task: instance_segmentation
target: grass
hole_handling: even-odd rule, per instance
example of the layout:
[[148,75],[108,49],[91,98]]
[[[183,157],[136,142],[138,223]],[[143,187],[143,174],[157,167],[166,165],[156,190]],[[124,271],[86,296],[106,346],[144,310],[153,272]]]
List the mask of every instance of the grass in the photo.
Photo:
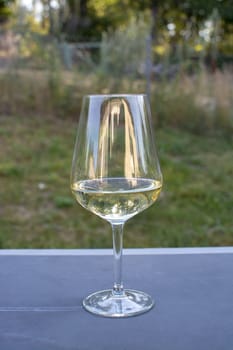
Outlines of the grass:
[[[81,99],[84,94],[133,93],[145,93],[145,79],[112,78],[102,73],[95,74],[91,73],[86,74],[75,71],[66,71],[55,65],[52,69],[42,70],[18,69],[8,71],[0,70],[0,94],[1,98],[0,115],[23,115],[54,116],[62,118],[72,117],[76,119],[80,111]],[[203,69],[198,74],[191,76],[181,72],[174,80],[153,81],[151,88],[151,103],[152,109],[155,113],[155,121],[158,126],[169,126],[190,131],[192,133],[204,135],[224,133],[226,137],[232,137],[233,131],[233,97],[232,70],[218,71],[212,75]]]
[[[69,189],[70,168],[81,99],[84,94],[115,93],[144,93],[146,88],[144,77],[128,79],[125,73],[123,77],[116,61],[113,66],[120,71],[113,77],[113,70],[108,74],[100,67],[91,67],[88,63],[81,73],[81,67],[68,71],[64,70],[57,51],[54,46],[41,44],[32,35],[27,44],[27,49],[33,46],[35,51],[27,62],[15,61],[8,71],[0,67],[0,144],[1,148],[0,175],[0,248],[103,248],[112,246],[109,224],[85,210],[76,203]],[[124,247],[210,246],[233,245],[233,161],[233,100],[232,67],[211,74],[202,66],[194,68],[193,73],[187,75],[184,62],[180,62],[180,71],[173,80],[162,76],[151,83],[151,103],[156,130],[157,142],[164,179],[164,187],[158,202],[146,211],[136,216],[126,224]],[[120,53],[120,59],[125,64],[122,54],[129,50]],[[137,38],[136,49],[138,49],[138,35]]]
[[[19,115],[15,113],[8,116],[0,116],[1,161],[0,166],[0,248],[103,248],[112,246],[110,228],[109,224],[80,207],[72,197],[69,187],[69,178],[72,154],[77,124],[76,118],[59,118],[52,116]],[[157,142],[164,178],[164,187],[158,202],[149,209],[135,217],[126,224],[124,246],[129,247],[225,246],[233,244],[233,218],[232,214],[233,202],[233,154],[232,139],[219,135],[195,135],[184,129],[173,129],[164,125],[156,131]]]

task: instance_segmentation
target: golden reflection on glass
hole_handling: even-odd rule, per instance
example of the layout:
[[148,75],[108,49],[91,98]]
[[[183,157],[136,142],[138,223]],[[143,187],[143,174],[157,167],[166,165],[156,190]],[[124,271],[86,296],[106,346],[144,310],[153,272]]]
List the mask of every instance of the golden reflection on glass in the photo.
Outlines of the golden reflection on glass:
[[[99,162],[98,167],[100,170],[100,177],[108,177],[108,164],[109,158],[105,158],[108,150],[110,155],[114,154],[113,149],[115,145],[114,141],[121,137],[122,141],[124,140],[124,160],[124,176],[128,178],[137,177],[139,172],[139,165],[138,154],[135,131],[132,114],[128,102],[123,98],[112,98],[102,103],[101,110],[102,118],[99,134]],[[116,160],[119,162],[123,161],[122,159]],[[119,135],[119,130],[121,131],[121,135]]]

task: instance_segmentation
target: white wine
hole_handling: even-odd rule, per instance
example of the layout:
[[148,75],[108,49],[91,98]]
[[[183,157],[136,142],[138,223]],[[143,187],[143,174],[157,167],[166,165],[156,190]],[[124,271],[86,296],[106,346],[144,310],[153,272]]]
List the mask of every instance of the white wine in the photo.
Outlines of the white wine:
[[77,201],[85,208],[99,216],[111,222],[123,222],[125,221],[147,208],[156,201],[161,190],[162,182],[150,179],[138,178],[101,178],[99,179],[85,180],[73,183],[71,189]]

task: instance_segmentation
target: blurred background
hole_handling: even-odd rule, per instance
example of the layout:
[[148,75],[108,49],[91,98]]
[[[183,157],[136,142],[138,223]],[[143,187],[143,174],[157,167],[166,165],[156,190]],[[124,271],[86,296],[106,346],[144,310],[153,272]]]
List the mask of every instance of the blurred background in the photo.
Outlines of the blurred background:
[[112,246],[109,224],[80,207],[72,197],[69,186],[71,162],[82,96],[86,94],[107,93],[147,93],[150,99],[157,146],[164,178],[164,188],[158,201],[151,208],[136,216],[125,225],[124,247],[233,246],[233,54],[233,0],[165,0],[161,1],[107,0],[0,0],[0,248],[104,248]]

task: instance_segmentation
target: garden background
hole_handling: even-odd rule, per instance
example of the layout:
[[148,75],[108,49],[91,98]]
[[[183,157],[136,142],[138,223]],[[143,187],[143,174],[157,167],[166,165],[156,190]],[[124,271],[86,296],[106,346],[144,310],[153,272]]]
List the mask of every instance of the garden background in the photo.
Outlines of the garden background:
[[233,244],[233,46],[233,1],[189,0],[181,2],[170,0],[163,1],[101,0],[16,0],[0,0],[0,248],[104,248],[112,246],[109,224],[79,206],[71,195],[69,181],[72,156],[82,96],[86,94],[131,93],[149,93],[157,146],[164,179],[164,186],[160,198],[152,207],[136,216],[125,225],[124,247],[228,246]]

